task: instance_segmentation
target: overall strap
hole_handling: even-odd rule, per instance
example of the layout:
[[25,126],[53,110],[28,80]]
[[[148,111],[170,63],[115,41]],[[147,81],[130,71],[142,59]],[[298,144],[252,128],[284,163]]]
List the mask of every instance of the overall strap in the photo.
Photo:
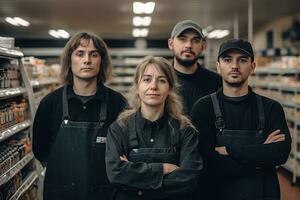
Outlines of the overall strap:
[[99,122],[100,126],[103,126],[104,124],[107,120],[107,111],[108,95],[108,90],[105,86],[103,89],[104,89],[105,97],[105,101],[101,103],[100,111]]
[[259,121],[258,126],[258,133],[261,134],[262,134],[265,127],[265,118],[263,106],[262,99],[262,97],[258,95],[254,95],[256,96],[256,100],[258,108],[258,117]]
[[128,131],[129,137],[129,144],[131,149],[138,148],[139,144],[138,146],[138,141],[136,129],[136,114],[136,113],[132,115],[134,116],[130,116],[128,120],[128,129],[129,133]]
[[216,92],[215,92],[211,94],[210,95],[212,100],[215,116],[216,116],[215,127],[221,132],[225,127],[224,119],[223,118],[220,107]]
[[168,121],[168,125],[170,133],[170,141],[171,139],[170,143],[172,148],[176,148],[179,144],[179,137],[180,133],[179,135],[180,124],[174,120],[173,119],[169,119]]
[[67,91],[68,85],[65,85],[63,89],[62,98],[62,103],[63,113],[62,120],[69,120],[70,118],[69,112],[68,109],[68,104],[67,95]]

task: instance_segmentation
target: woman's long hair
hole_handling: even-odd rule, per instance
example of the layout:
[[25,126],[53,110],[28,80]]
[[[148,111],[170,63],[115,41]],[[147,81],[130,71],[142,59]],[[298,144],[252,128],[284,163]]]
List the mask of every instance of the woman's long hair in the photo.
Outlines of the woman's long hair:
[[123,111],[119,116],[117,120],[120,125],[125,125],[127,122],[130,116],[137,112],[141,106],[141,100],[137,92],[139,83],[144,73],[148,66],[153,65],[159,68],[163,72],[166,77],[169,84],[169,94],[165,101],[165,106],[164,111],[171,117],[178,120],[181,128],[187,127],[189,126],[195,128],[192,124],[189,118],[183,114],[183,108],[181,99],[177,92],[178,85],[176,75],[174,70],[170,63],[165,59],[161,57],[156,57],[148,56],[142,60],[140,64],[138,65],[134,76],[134,80],[133,85],[130,91],[130,99],[129,103],[130,105],[130,109]]

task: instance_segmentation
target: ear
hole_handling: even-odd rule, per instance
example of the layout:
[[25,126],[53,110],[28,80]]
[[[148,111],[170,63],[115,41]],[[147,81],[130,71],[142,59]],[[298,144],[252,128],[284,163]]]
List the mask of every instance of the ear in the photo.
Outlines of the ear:
[[207,45],[206,40],[203,39],[202,42],[202,51],[204,51],[206,49]]
[[170,50],[174,50],[173,49],[174,38],[169,38],[168,41],[168,46]]
[[251,63],[251,73],[253,73],[255,71],[256,65],[255,61],[254,61],[252,62]]
[[220,65],[221,64],[217,61],[215,66],[216,66],[218,74],[221,74]]

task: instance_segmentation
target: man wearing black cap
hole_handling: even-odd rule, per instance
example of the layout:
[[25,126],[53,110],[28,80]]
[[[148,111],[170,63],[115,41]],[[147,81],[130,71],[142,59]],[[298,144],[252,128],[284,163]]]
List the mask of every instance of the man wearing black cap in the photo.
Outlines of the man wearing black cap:
[[194,123],[199,130],[203,160],[207,163],[206,179],[201,181],[206,181],[208,187],[202,199],[245,200],[280,199],[280,190],[275,167],[286,162],[291,148],[291,138],[286,122],[282,106],[278,102],[254,93],[248,83],[248,78],[255,68],[254,56],[252,47],[249,42],[239,39],[233,39],[221,44],[219,51],[217,65],[218,73],[223,77],[223,86],[217,92],[198,100],[193,107],[191,114]]
[[221,86],[222,82],[220,77],[215,73],[211,71],[204,68],[197,62],[200,55],[205,48],[206,44],[205,37],[200,26],[195,22],[191,20],[185,20],[177,23],[173,29],[171,36],[168,41],[169,49],[173,51],[174,57],[173,65],[177,74],[179,82],[181,86],[179,91],[183,99],[186,113],[190,113],[191,109],[193,105],[199,98],[214,92]]

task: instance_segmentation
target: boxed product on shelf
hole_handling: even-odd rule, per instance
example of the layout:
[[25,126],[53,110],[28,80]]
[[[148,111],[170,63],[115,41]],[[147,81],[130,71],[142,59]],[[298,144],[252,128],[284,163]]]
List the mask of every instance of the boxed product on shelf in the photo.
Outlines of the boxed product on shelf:
[[11,37],[1,37],[0,35],[0,47],[8,48],[11,49],[15,47],[15,39]]

